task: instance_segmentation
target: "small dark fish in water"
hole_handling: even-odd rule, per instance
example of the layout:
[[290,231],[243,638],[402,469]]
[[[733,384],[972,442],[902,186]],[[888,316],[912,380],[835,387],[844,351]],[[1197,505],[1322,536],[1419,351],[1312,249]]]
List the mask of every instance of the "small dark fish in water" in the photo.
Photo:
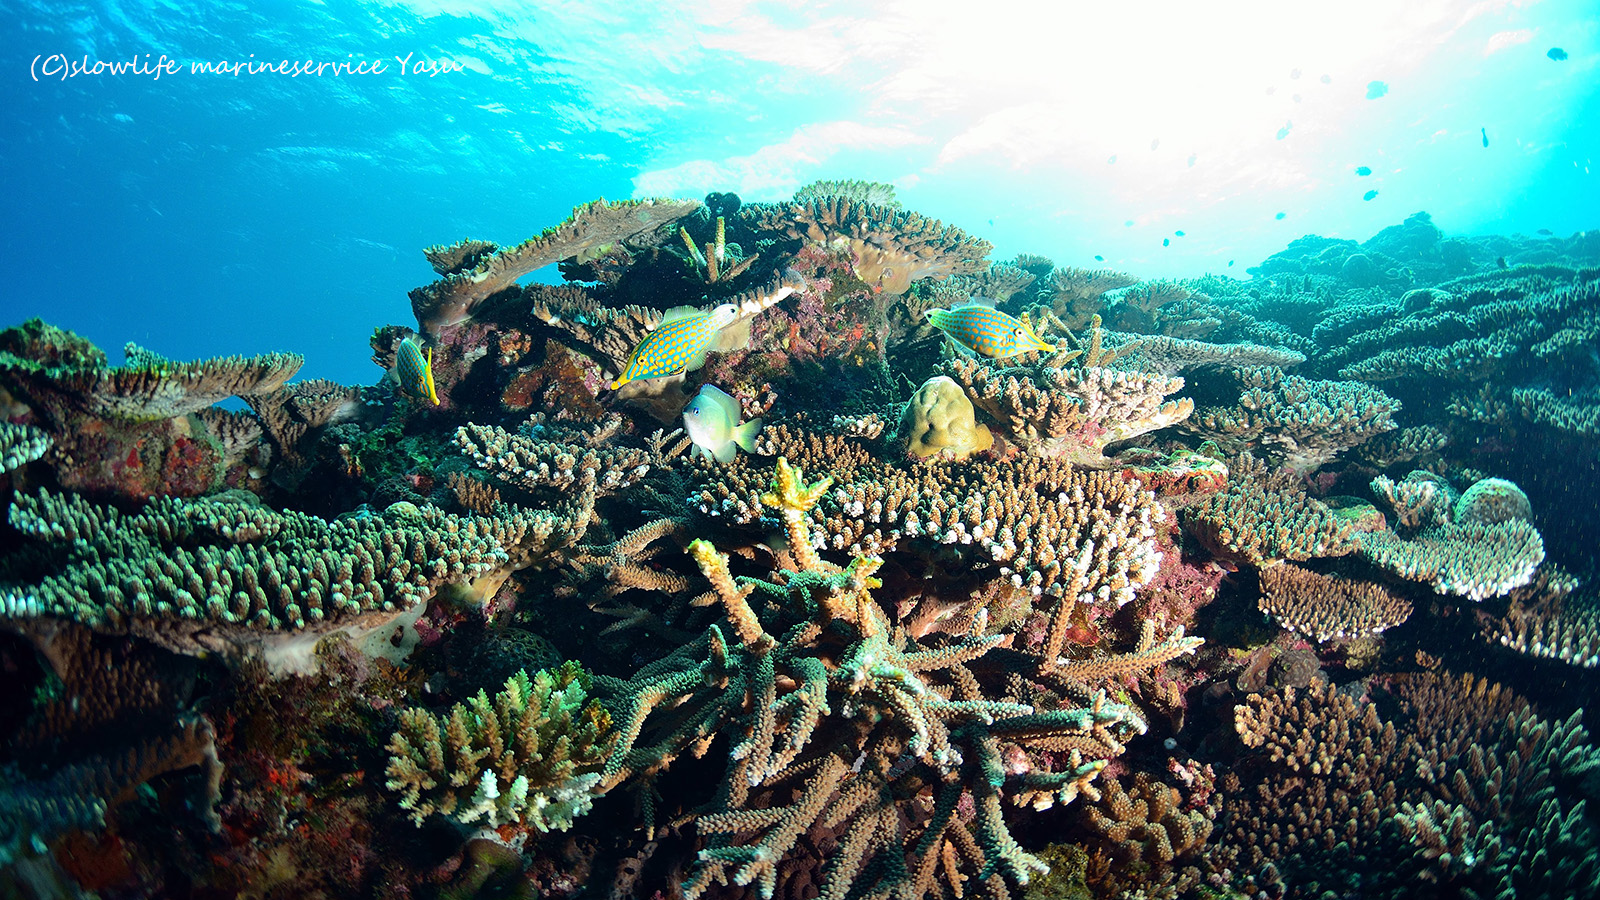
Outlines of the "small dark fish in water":
[[1275,216],[1275,220],[1283,220],[1286,216],[1286,212],[1279,211]]
[[1197,154],[1191,154],[1188,158],[1187,162],[1189,167],[1193,167],[1195,165],[1197,158]]
[[1292,121],[1290,122],[1286,122],[1285,126],[1278,130],[1276,136],[1278,140],[1284,140],[1290,132],[1292,128]]
[[1230,267],[1234,266],[1235,261],[1234,260],[1230,260],[1227,262],[1227,266]]
[[1363,201],[1369,201],[1373,199],[1378,195],[1378,191],[1375,189],[1366,192],[1363,196]]
[[1117,157],[1114,153],[1107,159],[1107,164],[1115,164]]
[[1486,132],[1486,128],[1480,128],[1480,132],[1482,136],[1482,144],[1485,149],[1489,146],[1489,140]]
[[1325,84],[1331,84],[1332,80],[1330,75],[1324,73],[1320,78],[1321,83]]
[[1170,238],[1164,238],[1162,243],[1164,247],[1170,246]]
[[1388,92],[1388,88],[1387,84],[1381,81],[1373,81],[1368,84],[1367,88],[1366,99],[1377,99],[1385,96]]
[[1181,230],[1174,231],[1174,236],[1181,237],[1185,236],[1185,231]]
[[1094,258],[1097,261],[1103,262],[1105,258],[1101,255],[1095,255]]
[[1125,227],[1133,227],[1135,223],[1134,220],[1125,220]]
[[1542,229],[1538,229],[1536,233],[1542,236],[1553,236],[1552,230],[1540,228]]
[[1499,256],[1496,261],[1498,268],[1503,270],[1508,268],[1508,265],[1505,256]]
[[1360,166],[1355,169],[1355,174],[1364,177],[1372,174],[1372,168],[1365,166]]
[[1552,47],[1547,53],[1548,58],[1554,61],[1564,61],[1568,59],[1568,55],[1566,51],[1559,47]]

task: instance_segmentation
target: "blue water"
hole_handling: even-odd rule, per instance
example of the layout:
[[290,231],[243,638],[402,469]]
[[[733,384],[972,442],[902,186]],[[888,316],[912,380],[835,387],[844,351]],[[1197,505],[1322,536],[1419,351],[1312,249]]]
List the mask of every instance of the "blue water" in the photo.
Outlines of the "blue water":
[[[969,4],[658,4],[625,13],[618,4],[423,2],[214,4],[5,2],[0,4],[7,71],[0,83],[6,322],[39,314],[114,351],[130,339],[177,358],[294,349],[308,358],[301,375],[361,384],[377,377],[365,344],[373,326],[412,320],[405,291],[433,279],[419,249],[472,235],[511,244],[555,222],[583,200],[734,190],[747,200],[777,200],[817,177],[891,181],[905,205],[994,241],[996,261],[1032,251],[1067,265],[1112,266],[1145,277],[1237,273],[1306,232],[1360,239],[1423,209],[1449,234],[1573,232],[1593,227],[1600,204],[1600,16],[1591,0],[1515,4],[1342,2],[1318,11],[1250,3],[1222,11],[1197,3],[1043,13],[1035,4],[975,13]],[[379,74],[200,74],[193,65],[288,60],[385,66]],[[138,62],[148,72],[165,54],[177,71],[59,76],[64,63]]]

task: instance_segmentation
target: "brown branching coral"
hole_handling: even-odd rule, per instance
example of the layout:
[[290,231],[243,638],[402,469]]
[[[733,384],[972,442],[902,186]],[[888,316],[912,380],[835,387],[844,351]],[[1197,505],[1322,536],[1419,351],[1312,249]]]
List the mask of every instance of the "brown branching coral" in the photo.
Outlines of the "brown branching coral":
[[1227,488],[1184,510],[1183,524],[1208,550],[1219,557],[1259,565],[1283,559],[1297,560],[1349,554],[1358,548],[1353,524],[1341,520],[1325,505],[1309,496],[1294,478],[1270,474],[1265,466],[1246,453],[1231,463]]
[[0,422],[0,474],[9,473],[43,456],[52,444],[48,434],[32,426]]
[[191,805],[211,830],[220,826],[215,808],[223,767],[217,756],[212,725],[206,718],[183,709],[182,690],[153,664],[150,654],[140,654],[130,644],[95,640],[85,628],[63,627],[40,636],[41,653],[51,664],[53,676],[49,699],[38,706],[9,741],[0,771],[8,775],[0,789],[0,866],[40,850],[68,830],[101,828],[110,809],[132,798],[141,786],[165,774],[197,767],[201,772]]
[[1125,787],[1121,777],[1102,778],[1101,797],[1084,807],[1084,818],[1093,835],[1087,843],[1095,847],[1088,860],[1086,875],[1101,896],[1122,897],[1138,895],[1149,897],[1176,897],[1202,883],[1202,873],[1196,864],[1204,854],[1220,807],[1220,798],[1208,792],[1203,802],[1188,803],[1181,791],[1142,771]]
[[[1525,517],[1528,499],[1512,484],[1499,479],[1484,479],[1508,486],[1521,500],[1505,501],[1511,492],[1493,485],[1479,492],[1480,502],[1451,504],[1452,493],[1448,484],[1427,472],[1414,472],[1398,484],[1383,476],[1373,481],[1374,490],[1393,503],[1402,526],[1421,529],[1409,537],[1387,529],[1358,535],[1359,552],[1374,564],[1402,578],[1428,583],[1437,593],[1463,596],[1475,601],[1500,596],[1529,582],[1546,556],[1541,535]],[[1513,513],[1485,511],[1509,501]]]
[[695,210],[697,201],[655,200],[610,202],[599,200],[576,207],[566,220],[513,247],[503,248],[488,241],[468,240],[449,247],[433,247],[423,251],[442,279],[409,292],[421,330],[435,336],[440,329],[468,321],[482,302],[514,286],[519,279],[546,265],[652,232]]
[[291,465],[299,465],[307,454],[301,444],[308,434],[322,427],[352,416],[359,407],[359,389],[319,379],[295,383],[268,394],[249,397],[247,401],[259,420],[263,429],[284,461]]
[[1259,572],[1262,592],[1258,607],[1285,627],[1319,641],[1354,638],[1379,632],[1403,623],[1413,610],[1410,601],[1380,583],[1336,575],[1325,575],[1290,563],[1264,568]]
[[1530,656],[1559,660],[1571,665],[1589,668],[1600,666],[1600,599],[1591,583],[1580,590],[1577,579],[1548,564],[1541,567],[1533,582],[1509,592],[1509,606],[1502,616],[1481,609],[1476,611],[1481,635],[1486,639]]
[[1387,722],[1373,702],[1362,702],[1322,681],[1278,695],[1254,695],[1236,709],[1235,722],[1243,744],[1256,752],[1221,783],[1228,798],[1209,864],[1216,876],[1240,889],[1272,897],[1313,898],[1355,890],[1375,898],[1487,896],[1527,898],[1590,898],[1600,895],[1600,833],[1585,819],[1577,786],[1600,770],[1600,758],[1576,714],[1564,721],[1542,719],[1527,702],[1501,686],[1472,676],[1427,675],[1391,677],[1385,689],[1398,708]]
[[456,429],[456,443],[476,466],[506,483],[528,491],[546,489],[565,490],[577,485],[592,485],[598,496],[603,496],[638,482],[649,470],[653,458],[647,452],[630,448],[600,448],[546,440],[513,434],[495,426],[469,424]]

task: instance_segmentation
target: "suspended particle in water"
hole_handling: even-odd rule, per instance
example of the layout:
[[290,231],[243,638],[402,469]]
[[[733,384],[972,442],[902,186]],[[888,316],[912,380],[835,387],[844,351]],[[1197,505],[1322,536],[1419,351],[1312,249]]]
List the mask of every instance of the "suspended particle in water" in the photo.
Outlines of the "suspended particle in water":
[[1151,140],[1150,150],[1154,151],[1158,149],[1160,142],[1159,137]]
[[1227,266],[1230,267],[1234,266],[1235,261],[1230,259],[1227,263]]
[[1279,141],[1285,139],[1292,129],[1292,121],[1290,121],[1277,131],[1276,137]]
[[1323,74],[1319,79],[1322,84],[1326,85],[1332,82],[1331,76],[1327,74]]
[[1117,157],[1114,153],[1107,159],[1107,164],[1115,164]]
[[1187,163],[1189,167],[1193,167],[1195,165],[1197,158],[1197,154],[1192,153],[1188,158]]
[[1134,220],[1125,220],[1125,227],[1133,227],[1135,223],[1134,224]]
[[1299,79],[1302,73],[1299,68],[1296,68],[1291,71],[1290,75],[1291,79]]

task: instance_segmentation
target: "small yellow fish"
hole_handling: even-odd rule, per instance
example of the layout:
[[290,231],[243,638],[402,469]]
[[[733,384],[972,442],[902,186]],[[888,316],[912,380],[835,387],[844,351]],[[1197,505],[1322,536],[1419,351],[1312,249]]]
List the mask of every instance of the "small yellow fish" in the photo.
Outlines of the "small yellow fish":
[[972,303],[951,309],[933,309],[927,314],[931,324],[943,331],[961,346],[988,358],[1005,358],[1035,351],[1054,352],[1058,349],[1056,345],[1045,342],[1036,334],[1026,315],[1020,319],[983,304]]
[[429,400],[434,406],[441,404],[436,393],[432,369],[432,349],[428,348],[426,360],[416,342],[403,339],[397,351],[394,369],[402,391],[420,400]]
[[720,331],[733,323],[739,318],[737,305],[723,304],[708,311],[682,307],[668,311],[658,327],[635,348],[624,371],[610,386],[614,390],[631,381],[669,376],[698,369],[704,362],[707,351],[711,349]]

